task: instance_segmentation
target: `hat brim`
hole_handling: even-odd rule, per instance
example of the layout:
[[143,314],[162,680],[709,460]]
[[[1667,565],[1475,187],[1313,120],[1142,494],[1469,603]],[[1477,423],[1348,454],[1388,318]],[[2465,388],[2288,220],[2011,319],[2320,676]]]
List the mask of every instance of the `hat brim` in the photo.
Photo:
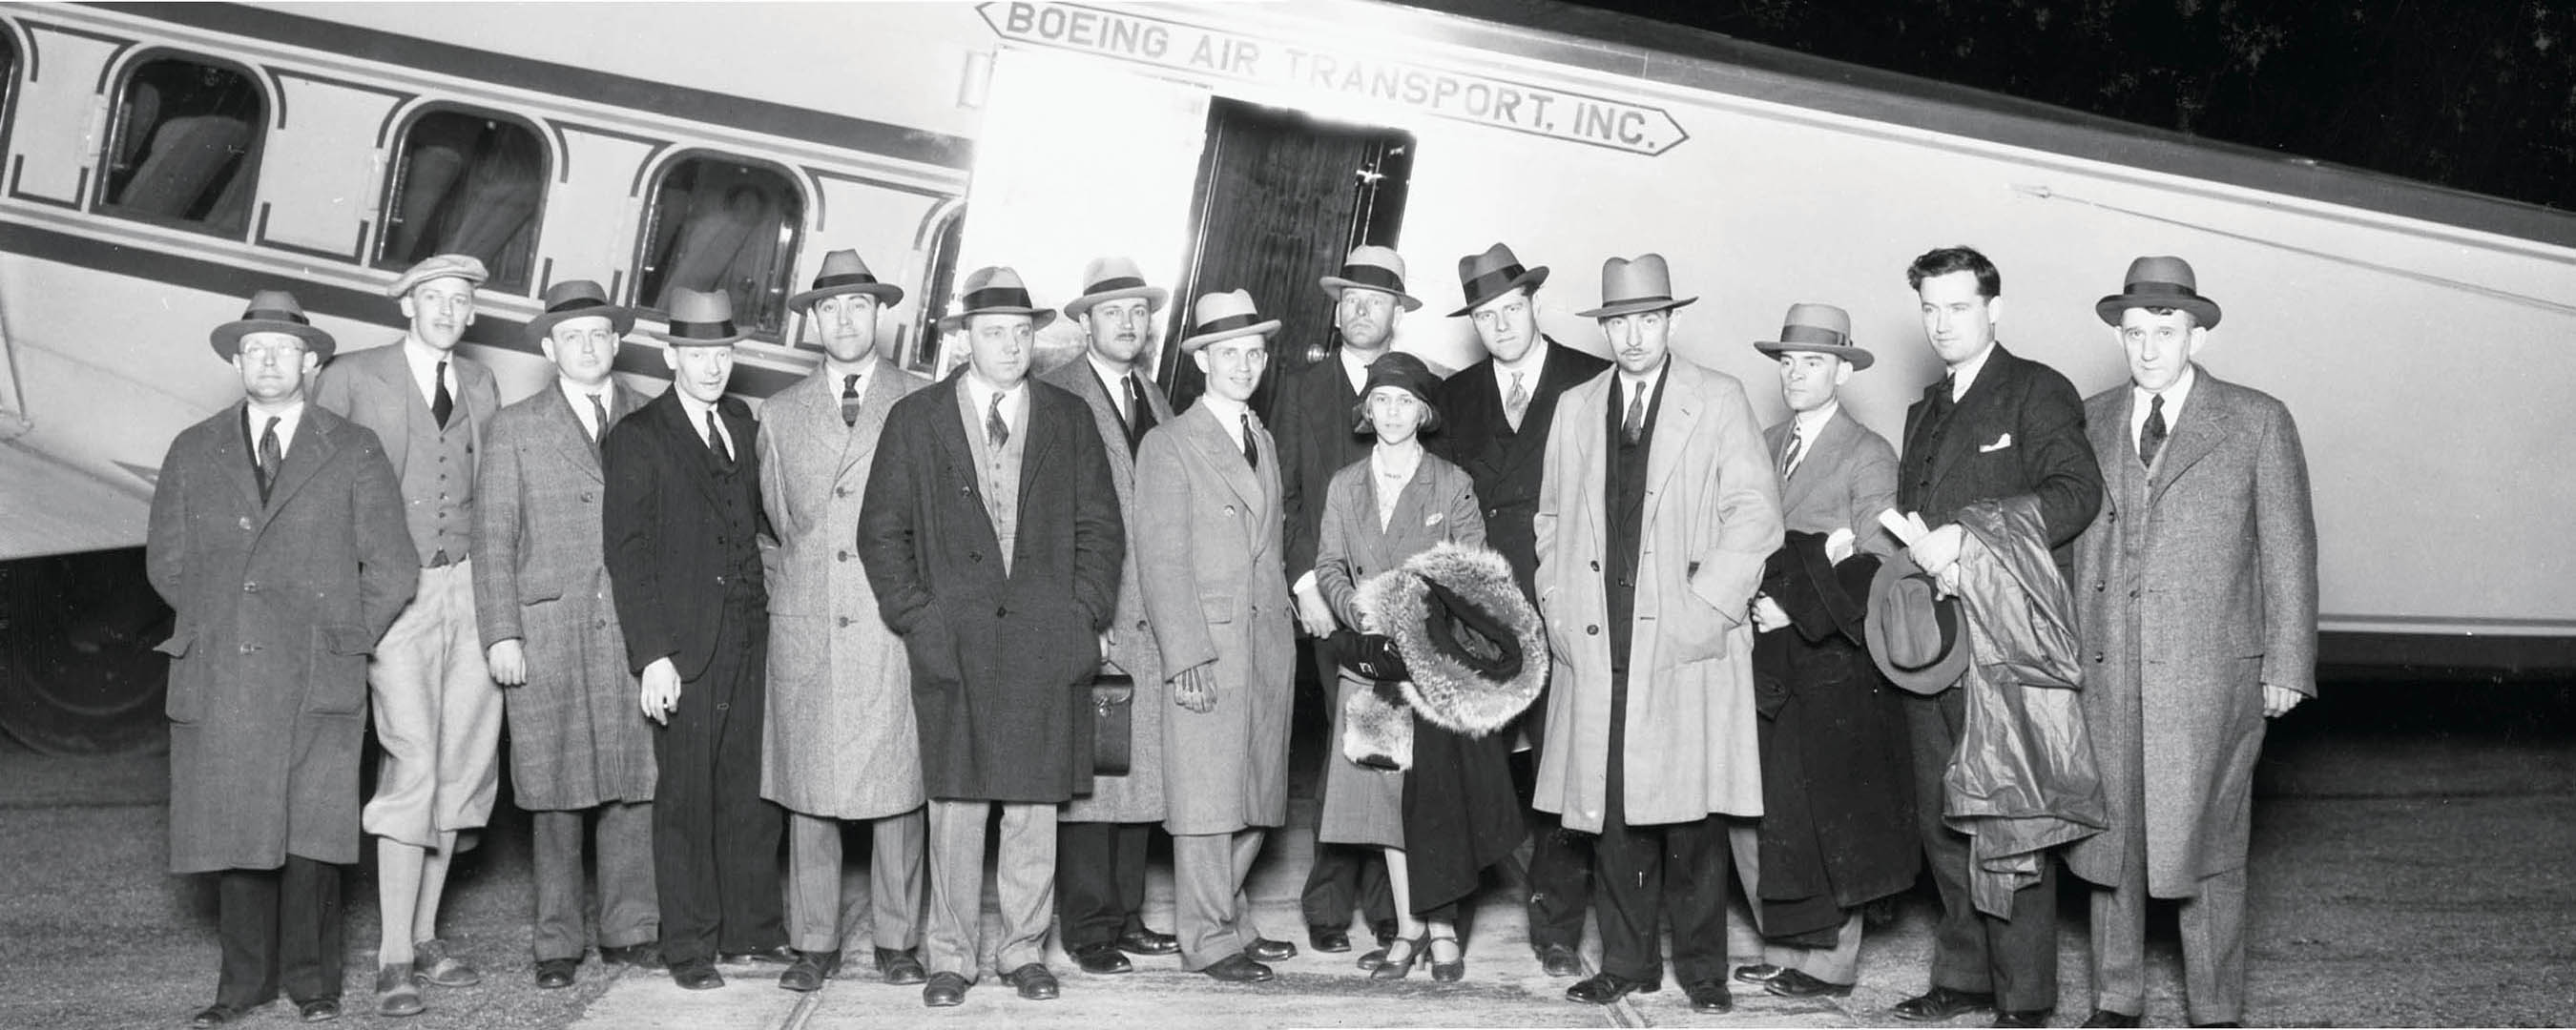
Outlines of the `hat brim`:
[[1352,288],[1388,293],[1395,297],[1407,312],[1418,310],[1424,305],[1419,299],[1401,291],[1388,289],[1382,286],[1356,282],[1338,276],[1326,275],[1319,280],[1323,289],[1337,299],[1341,290]]
[[1901,550],[1882,560],[1870,584],[1864,636],[1874,663],[1892,684],[1919,695],[1935,695],[1954,686],[1969,668],[1972,648],[1963,610],[1951,645],[1940,658],[1927,665],[1910,669],[1892,664],[1887,639],[1882,600],[1900,579],[1923,572],[1908,554]]
[[258,319],[245,319],[222,324],[210,332],[210,343],[220,358],[229,361],[238,353],[241,338],[252,333],[273,332],[297,336],[305,342],[306,349],[326,361],[336,350],[336,341],[328,332],[313,326],[280,320]]
[[1118,289],[1080,296],[1065,304],[1062,310],[1066,317],[1079,318],[1092,307],[1098,304],[1114,300],[1133,298],[1144,298],[1148,303],[1149,309],[1159,311],[1165,307],[1169,299],[1169,292],[1163,288],[1147,286]]
[[1250,325],[1186,337],[1179,342],[1178,347],[1184,353],[1193,352],[1209,344],[1241,336],[1272,333],[1281,328],[1282,322],[1274,319]]
[[1058,317],[1055,310],[1020,307],[999,307],[968,311],[942,317],[937,324],[941,332],[955,331],[964,327],[968,319],[976,315],[1005,314],[1029,315],[1033,319],[1032,330],[1041,329],[1052,323]]
[[1689,297],[1670,300],[1646,300],[1626,301],[1576,313],[1576,317],[1587,318],[1605,318],[1653,311],[1677,309],[1695,303],[1699,298]]
[[[1377,386],[1398,386],[1414,394],[1424,410],[1424,416],[1415,429],[1416,438],[1439,431],[1446,422],[1434,398],[1425,396],[1418,390],[1392,383],[1381,383]],[[1352,408],[1354,423],[1353,434],[1374,435],[1375,430],[1368,409],[1368,393],[1373,393],[1375,387],[1371,387]]]
[[646,335],[669,346],[684,347],[703,347],[728,346],[750,338],[750,333],[746,331],[739,331],[723,337],[679,337],[663,331],[648,331]]
[[525,338],[532,344],[546,340],[555,326],[563,322],[590,317],[608,317],[617,336],[622,338],[632,330],[635,318],[631,310],[618,306],[605,306],[567,311],[543,313],[530,320],[524,328]]
[[1860,347],[1793,343],[1777,341],[1758,341],[1754,343],[1756,349],[1767,356],[1775,358],[1785,352],[1809,352],[1830,354],[1841,358],[1850,363],[1855,370],[1865,369],[1874,363],[1874,355],[1869,351]]
[[906,295],[904,290],[898,285],[880,282],[844,284],[792,294],[786,303],[791,310],[803,311],[819,300],[832,296],[851,293],[867,293],[877,298],[881,307],[889,307],[900,304]]
[[2124,311],[2130,308],[2166,308],[2186,311],[2193,314],[2196,328],[2213,328],[2219,323],[2222,313],[2218,304],[2204,297],[2180,297],[2168,294],[2139,295],[2135,294],[2121,294],[2104,297],[2097,303],[2097,315],[2108,325],[2119,327]]
[[1482,297],[1469,299],[1463,307],[1449,313],[1449,317],[1465,317],[1471,315],[1474,309],[1514,290],[1525,286],[1534,291],[1544,284],[1551,272],[1547,265],[1526,269],[1522,274]]

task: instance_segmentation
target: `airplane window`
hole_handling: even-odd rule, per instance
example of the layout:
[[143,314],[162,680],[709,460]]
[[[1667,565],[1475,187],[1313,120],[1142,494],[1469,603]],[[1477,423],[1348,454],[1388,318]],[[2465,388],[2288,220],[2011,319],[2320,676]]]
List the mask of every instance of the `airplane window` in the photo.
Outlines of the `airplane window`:
[[264,95],[245,71],[173,55],[134,64],[117,96],[114,129],[109,135],[100,210],[237,236],[246,228],[266,120]]
[[666,313],[672,292],[682,288],[729,293],[735,320],[755,334],[775,342],[784,325],[786,287],[802,225],[802,195],[782,172],[720,156],[693,156],[668,163],[649,195],[635,303],[640,310]]
[[389,185],[376,267],[399,269],[437,253],[463,253],[479,258],[492,273],[491,287],[525,293],[531,281],[535,239],[548,169],[547,153],[534,130],[519,122],[461,110],[435,110],[416,119],[403,137]]
[[954,287],[958,251],[961,243],[965,209],[962,204],[952,201],[936,214],[926,235],[930,242],[923,281],[926,285],[912,332],[913,344],[907,358],[907,367],[934,377],[944,371],[942,345],[944,341],[937,327],[938,319],[947,312]]

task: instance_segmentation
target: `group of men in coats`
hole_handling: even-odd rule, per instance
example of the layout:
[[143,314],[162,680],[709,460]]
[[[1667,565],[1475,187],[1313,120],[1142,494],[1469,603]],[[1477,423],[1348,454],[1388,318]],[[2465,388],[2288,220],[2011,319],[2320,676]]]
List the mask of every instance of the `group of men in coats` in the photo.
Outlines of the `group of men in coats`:
[[[1242,290],[1200,297],[1180,345],[1207,389],[1176,413],[1151,375],[1153,328],[1168,297],[1121,258],[1095,260],[1063,314],[1082,324],[1083,355],[1033,376],[1035,331],[1052,320],[1009,267],[972,272],[941,327],[966,341],[964,368],[928,384],[881,357],[878,313],[904,296],[844,250],[792,302],[813,326],[824,360],[754,417],[726,393],[738,340],[725,294],[680,291],[657,338],[674,386],[648,401],[609,374],[635,316],[589,280],[554,283],[525,332],[558,373],[547,389],[502,407],[488,370],[455,354],[485,272],[470,257],[429,258],[394,283],[410,328],[399,344],[342,356],[284,292],[264,291],[210,339],[244,381],[244,401],[181,433],[164,464],[147,555],[154,584],[178,611],[171,670],[173,871],[220,873],[222,977],[197,1026],[226,1024],[285,992],[308,1020],[340,1014],[339,869],[375,834],[383,913],[377,1011],[420,1012],[423,988],[480,979],[434,932],[446,864],[490,814],[505,705],[516,799],[536,814],[533,944],[540,986],[570,985],[584,952],[582,836],[595,821],[602,961],[667,966],[683,988],[720,987],[719,961],[781,962],[780,986],[811,991],[842,970],[842,822],[869,824],[871,955],[880,977],[956,1006],[979,975],[986,829],[999,816],[1000,976],[1031,1000],[1061,990],[1043,958],[1049,925],[1086,974],[1164,953],[1220,981],[1261,982],[1298,947],[1258,933],[1243,889],[1267,829],[1283,825],[1296,631],[1307,633],[1327,677],[1338,662],[1311,571],[1323,483],[1366,451],[1346,415],[1413,298],[1393,250],[1361,246],[1324,282],[1341,346],[1279,383],[1268,419],[1250,409],[1278,328]],[[1661,927],[1672,927],[1675,976],[1699,1011],[1731,1009],[1730,980],[1792,997],[1850,991],[1866,905],[1931,870],[1943,905],[1927,991],[1893,1012],[1914,1021],[1994,1009],[1997,1025],[2038,1025],[2055,1005],[2054,888],[2047,860],[2003,916],[1970,905],[1967,839],[1944,818],[1943,775],[1966,715],[1956,690],[1900,694],[1874,672],[1858,625],[1877,565],[1902,559],[1939,581],[1967,548],[1955,514],[1976,500],[2032,496],[2074,595],[2087,659],[2083,701],[2112,818],[2065,859],[2094,888],[2093,1025],[2134,1025],[2143,1009],[2143,899],[2182,896],[2189,1014],[2205,1024],[2241,1017],[2248,784],[2265,722],[2314,693],[2314,540],[2302,451],[2286,409],[2193,363],[2220,314],[2178,258],[2142,258],[2097,310],[2124,351],[2131,382],[2082,402],[2064,377],[1997,344],[2001,275],[1973,249],[1935,249],[1907,270],[1943,378],[1908,410],[1901,450],[1843,411],[1837,389],[1874,361],[1838,307],[1797,304],[1770,341],[1790,417],[1764,430],[1741,382],[1673,353],[1682,297],[1660,255],[1610,259],[1595,308],[1608,360],[1544,336],[1537,297],[1548,276],[1500,244],[1458,262],[1465,317],[1488,355],[1439,387],[1448,429],[1429,444],[1471,476],[1489,536],[1545,619],[1554,675],[1523,721],[1531,949],[1573,1000],[1602,1004],[1662,985]],[[1373,930],[1393,921],[1377,863],[1319,852],[1303,898],[1309,947],[1347,951],[1354,907]],[[1129,771],[1095,776],[1095,678],[1133,679]],[[1174,840],[1176,935],[1142,921],[1146,833],[1157,822]],[[1731,859],[1767,942],[1760,961],[1729,968],[1724,910]],[[369,711],[385,753],[376,796],[358,811],[356,763]],[[1877,525],[1885,511],[1919,514],[1930,533],[1902,546]],[[1587,913],[1599,921],[1603,960],[1589,977],[1577,950]]]

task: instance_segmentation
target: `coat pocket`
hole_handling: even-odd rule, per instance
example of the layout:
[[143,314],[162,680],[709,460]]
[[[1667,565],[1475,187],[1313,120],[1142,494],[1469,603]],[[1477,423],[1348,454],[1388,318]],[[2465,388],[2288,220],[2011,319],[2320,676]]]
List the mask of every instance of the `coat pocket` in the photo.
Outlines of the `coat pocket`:
[[367,657],[372,651],[376,640],[361,626],[327,625],[314,628],[308,660],[305,713],[317,715],[358,715],[364,712],[367,699]]
[[192,648],[198,632],[194,626],[182,625],[176,629],[172,637],[156,645],[154,650],[170,657],[165,714],[170,720],[177,723],[195,723],[201,718],[204,701],[201,683],[203,660],[192,662],[185,659]]
[[1234,597],[1210,597],[1202,595],[1200,602],[1204,621],[1211,626],[1231,623],[1234,619],[1234,613],[1238,603]]

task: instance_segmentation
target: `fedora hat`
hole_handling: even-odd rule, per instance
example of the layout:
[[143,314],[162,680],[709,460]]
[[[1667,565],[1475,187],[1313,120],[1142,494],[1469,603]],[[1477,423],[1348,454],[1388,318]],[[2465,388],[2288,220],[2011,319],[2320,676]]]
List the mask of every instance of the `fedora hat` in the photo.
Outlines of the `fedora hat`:
[[1032,316],[1032,329],[1043,328],[1055,319],[1056,311],[1037,307],[1017,272],[1006,266],[987,266],[967,275],[955,302],[959,310],[940,319],[939,326],[942,331],[952,331],[963,327],[970,316],[978,314],[1016,314]]
[[1423,360],[1409,353],[1393,350],[1371,364],[1353,411],[1355,433],[1374,433],[1369,417],[1369,397],[1378,387],[1393,386],[1413,394],[1426,410],[1416,431],[1417,436],[1437,431],[1443,423],[1437,404],[1440,381]]
[[1956,597],[1937,597],[1934,578],[1923,572],[1906,552],[1900,551],[1883,559],[1871,581],[1865,629],[1866,645],[1879,669],[1894,684],[1916,694],[1934,695],[1954,685],[1969,666],[1972,650],[1963,606]]
[[849,293],[866,293],[874,296],[880,306],[892,306],[902,302],[906,292],[899,286],[878,281],[855,250],[844,249],[827,252],[810,289],[790,296],[787,306],[800,311],[826,297]]
[[1524,286],[1535,292],[1546,280],[1550,271],[1546,266],[1525,269],[1507,245],[1497,242],[1481,254],[1462,257],[1459,262],[1459,272],[1465,304],[1449,317],[1467,317],[1476,308],[1497,297]]
[[1407,312],[1419,309],[1423,303],[1408,293],[1406,287],[1406,264],[1392,248],[1373,245],[1363,245],[1351,249],[1338,274],[1324,276],[1319,280],[1324,290],[1338,301],[1343,289],[1355,287],[1391,293]]
[[2135,259],[2129,266],[2121,293],[2104,297],[2097,304],[2097,314],[2107,325],[2118,326],[2126,309],[2135,307],[2179,309],[2190,312],[2199,328],[2215,328],[2222,314],[2219,304],[2197,293],[2195,273],[2185,260],[2171,256],[2145,256]]
[[1759,352],[1775,358],[1787,351],[1827,353],[1842,358],[1856,370],[1868,368],[1875,361],[1871,352],[1853,343],[1850,333],[1850,321],[1847,312],[1836,306],[1817,303],[1796,303],[1789,307],[1778,340],[1757,341],[1754,345]]
[[673,290],[666,331],[650,334],[672,346],[716,346],[729,345],[746,338],[749,334],[739,329],[732,318],[729,293],[721,291],[705,292],[681,288]]
[[209,335],[214,352],[228,361],[238,353],[241,337],[252,333],[269,332],[284,333],[302,338],[307,349],[323,360],[329,360],[337,346],[330,333],[312,325],[295,297],[284,290],[261,290],[251,297],[241,318],[218,326]]
[[450,277],[465,279],[469,284],[478,286],[490,279],[488,270],[482,261],[470,255],[458,254],[438,254],[417,262],[394,279],[386,288],[386,295],[395,298],[406,297],[417,285],[435,278]]
[[589,317],[607,317],[617,335],[622,337],[633,327],[634,315],[628,308],[610,303],[603,287],[596,280],[574,279],[551,284],[542,294],[543,312],[528,322],[524,330],[526,339],[532,344],[547,339],[552,328],[565,321]]
[[1169,300],[1168,290],[1147,285],[1134,261],[1124,257],[1100,257],[1088,262],[1083,273],[1084,292],[1064,305],[1063,312],[1068,318],[1079,318],[1096,304],[1116,299],[1145,298],[1150,310],[1161,310]]
[[1237,289],[1229,292],[1204,294],[1197,302],[1194,309],[1193,334],[1181,340],[1178,345],[1182,352],[1192,352],[1213,342],[1241,336],[1274,332],[1283,324],[1277,319],[1261,319],[1247,290]]
[[1660,254],[1646,253],[1633,260],[1613,257],[1605,262],[1602,272],[1602,305],[1598,308],[1577,313],[1578,318],[1605,318],[1637,313],[1678,308],[1696,302],[1696,297],[1674,299],[1667,262]]

